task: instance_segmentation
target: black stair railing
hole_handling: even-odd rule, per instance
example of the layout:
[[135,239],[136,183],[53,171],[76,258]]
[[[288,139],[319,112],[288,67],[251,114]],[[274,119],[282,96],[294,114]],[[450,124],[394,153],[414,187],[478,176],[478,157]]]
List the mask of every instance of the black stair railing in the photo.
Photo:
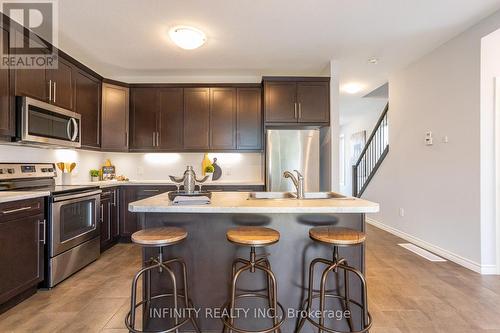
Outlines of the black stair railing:
[[388,113],[389,104],[387,104],[376,124],[375,127],[370,136],[356,163],[352,167],[352,177],[353,197],[361,197],[389,151]]

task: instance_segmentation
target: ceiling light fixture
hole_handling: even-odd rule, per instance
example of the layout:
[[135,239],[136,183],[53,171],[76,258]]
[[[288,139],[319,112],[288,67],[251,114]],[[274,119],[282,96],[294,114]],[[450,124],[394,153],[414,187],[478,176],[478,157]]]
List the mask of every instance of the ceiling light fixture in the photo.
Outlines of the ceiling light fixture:
[[350,83],[343,85],[341,90],[349,94],[355,94],[359,92],[363,89],[363,86],[361,84],[355,83]]
[[173,28],[169,31],[169,35],[173,42],[178,46],[184,49],[189,50],[195,49],[201,47],[206,41],[206,37],[204,33],[200,30],[192,27],[186,26],[178,26]]

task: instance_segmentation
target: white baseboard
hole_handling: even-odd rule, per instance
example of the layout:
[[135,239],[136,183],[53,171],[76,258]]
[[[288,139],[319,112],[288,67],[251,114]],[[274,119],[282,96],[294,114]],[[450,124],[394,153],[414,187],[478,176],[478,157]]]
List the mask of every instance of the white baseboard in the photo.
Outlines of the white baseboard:
[[494,275],[498,274],[496,265],[482,265],[461,256],[422,240],[404,232],[384,224],[376,220],[367,217],[366,220],[367,223],[401,238],[425,249],[464,267],[483,275]]

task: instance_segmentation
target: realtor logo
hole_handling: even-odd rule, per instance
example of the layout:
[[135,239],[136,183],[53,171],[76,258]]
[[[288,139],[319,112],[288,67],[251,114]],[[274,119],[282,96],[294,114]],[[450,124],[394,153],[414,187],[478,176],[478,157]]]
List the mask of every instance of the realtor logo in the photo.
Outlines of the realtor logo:
[[[2,33],[2,50],[0,68],[33,69],[52,69],[57,68],[57,49],[52,47],[58,45],[57,22],[57,0],[0,0],[0,8],[3,13],[8,16],[13,23],[9,25],[8,41],[5,41],[6,34]],[[26,29],[21,29],[22,25]]]

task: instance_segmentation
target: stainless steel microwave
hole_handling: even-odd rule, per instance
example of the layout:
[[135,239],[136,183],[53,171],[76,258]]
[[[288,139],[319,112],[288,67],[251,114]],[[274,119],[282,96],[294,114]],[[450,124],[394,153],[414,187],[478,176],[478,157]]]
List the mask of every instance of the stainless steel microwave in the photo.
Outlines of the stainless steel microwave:
[[81,147],[81,115],[71,111],[29,97],[21,96],[16,96],[17,120],[16,141],[27,144],[46,145],[52,145],[60,147],[70,147],[77,148]]

